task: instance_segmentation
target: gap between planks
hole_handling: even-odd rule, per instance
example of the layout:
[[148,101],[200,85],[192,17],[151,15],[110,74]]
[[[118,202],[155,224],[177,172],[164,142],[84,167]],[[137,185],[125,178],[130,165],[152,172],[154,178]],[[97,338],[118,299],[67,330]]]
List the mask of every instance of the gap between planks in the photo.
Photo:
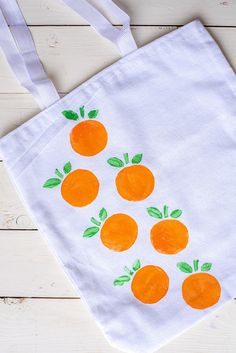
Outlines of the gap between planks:
[[[46,300],[81,300],[81,298],[79,297],[70,297],[50,296],[0,296],[0,300],[7,300],[11,299],[24,300],[30,299],[41,300],[41,299]],[[236,297],[232,299],[234,300],[232,301],[236,301]]]
[[6,301],[4,300],[10,300],[12,299],[21,301],[30,299],[41,300],[81,300],[81,298],[79,297],[70,297],[50,296],[0,296],[0,300]]
[[[180,25],[170,24],[145,24],[137,24],[133,23],[129,26],[134,27],[174,27],[179,28],[184,26],[185,24]],[[28,25],[29,29],[31,27],[92,27],[89,25],[84,24],[78,25],[61,24],[55,25],[48,25],[50,24],[43,25],[37,24],[33,25],[32,24]],[[213,27],[220,28],[236,28],[236,25],[204,25],[205,28],[215,28]],[[121,28],[122,26],[118,24],[112,24],[113,27],[119,27]]]
[[18,230],[22,231],[26,232],[25,231],[29,232],[27,231],[38,231],[38,228],[0,228],[0,231],[18,231]]

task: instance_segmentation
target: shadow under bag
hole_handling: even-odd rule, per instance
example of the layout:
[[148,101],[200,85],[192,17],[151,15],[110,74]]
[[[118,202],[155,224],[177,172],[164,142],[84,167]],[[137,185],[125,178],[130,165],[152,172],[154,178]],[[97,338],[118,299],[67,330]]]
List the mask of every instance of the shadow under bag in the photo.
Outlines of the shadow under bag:
[[96,75],[61,99],[52,83],[47,77],[37,55],[31,36],[15,0],[0,0],[0,44],[8,62],[19,81],[35,98],[42,109],[40,113],[4,137],[0,141],[1,155],[12,179],[29,212],[77,290],[85,302],[110,343],[121,350],[138,353],[152,352],[181,332],[235,296],[236,270],[236,216],[236,77],[217,45],[201,23],[196,20],[138,49],[131,34],[129,17],[110,0],[100,0],[101,5],[123,25],[122,29],[115,28],[97,9],[84,0],[63,1],[88,21],[98,32],[116,45],[123,58]]

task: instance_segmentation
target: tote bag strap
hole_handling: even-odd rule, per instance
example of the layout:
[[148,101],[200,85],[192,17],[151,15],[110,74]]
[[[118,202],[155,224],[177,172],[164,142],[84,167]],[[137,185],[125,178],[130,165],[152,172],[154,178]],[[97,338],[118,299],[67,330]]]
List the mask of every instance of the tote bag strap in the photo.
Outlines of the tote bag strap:
[[113,14],[117,19],[123,26],[121,30],[115,27],[93,6],[86,0],[63,0],[67,5],[80,15],[100,34],[112,42],[116,45],[121,55],[124,56],[138,48],[131,32],[130,25],[130,17],[122,10],[111,0],[100,0],[101,5],[102,5],[107,9],[109,13]]
[[16,1],[17,0],[0,0],[0,46],[4,53],[9,64],[22,86],[26,88],[34,97],[38,104],[43,109],[54,103],[56,101],[60,99],[59,95],[50,79],[48,79],[38,56],[36,50],[31,34],[25,22],[24,18]]

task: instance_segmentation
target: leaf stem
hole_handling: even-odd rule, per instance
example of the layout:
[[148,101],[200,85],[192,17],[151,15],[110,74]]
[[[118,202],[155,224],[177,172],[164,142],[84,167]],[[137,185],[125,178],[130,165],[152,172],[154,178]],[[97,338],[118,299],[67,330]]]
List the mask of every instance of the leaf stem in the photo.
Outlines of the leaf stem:
[[198,271],[199,267],[199,260],[194,260],[193,263],[194,270],[195,272]]
[[62,179],[63,178],[63,174],[57,169],[56,168],[55,173],[58,177]]
[[131,276],[132,276],[134,272],[130,270],[126,265],[124,268],[124,270]]
[[98,226],[101,226],[101,222],[100,222],[93,217],[92,216],[91,221],[92,223]]
[[126,164],[130,163],[129,162],[129,157],[128,153],[124,153],[123,156]]
[[168,218],[168,206],[166,205],[165,204],[163,210],[164,218]]

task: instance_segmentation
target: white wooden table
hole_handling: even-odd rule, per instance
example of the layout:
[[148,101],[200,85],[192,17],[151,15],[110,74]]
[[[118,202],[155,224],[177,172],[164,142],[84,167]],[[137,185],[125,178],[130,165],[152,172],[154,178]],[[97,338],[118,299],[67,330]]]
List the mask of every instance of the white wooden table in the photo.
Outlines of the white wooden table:
[[[116,349],[111,348],[106,341],[56,262],[22,205],[5,171],[4,164],[0,159],[0,353],[119,353]],[[65,94],[95,73],[118,59],[116,51],[110,43],[101,38],[78,16],[57,0],[18,0],[32,32],[39,54],[48,74],[53,80],[60,93]],[[201,19],[218,42],[234,69],[236,69],[236,0],[116,0],[131,15],[134,35],[140,46],[197,17]],[[232,301],[198,325],[183,334],[158,352],[166,353],[234,353],[236,349],[236,302]],[[21,88],[13,76],[5,61],[4,57],[0,54],[0,136],[2,136],[38,112],[38,107],[29,94]]]

